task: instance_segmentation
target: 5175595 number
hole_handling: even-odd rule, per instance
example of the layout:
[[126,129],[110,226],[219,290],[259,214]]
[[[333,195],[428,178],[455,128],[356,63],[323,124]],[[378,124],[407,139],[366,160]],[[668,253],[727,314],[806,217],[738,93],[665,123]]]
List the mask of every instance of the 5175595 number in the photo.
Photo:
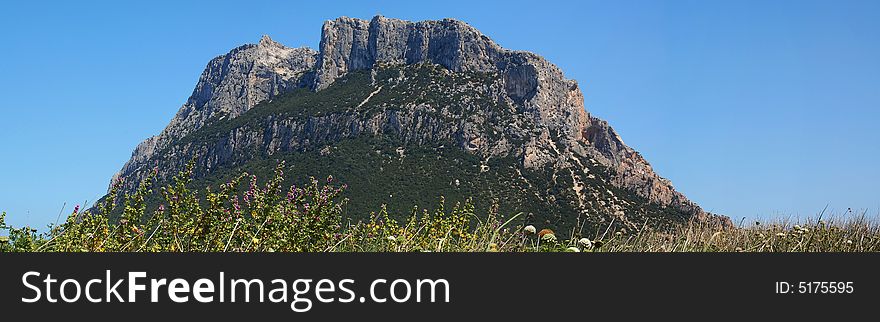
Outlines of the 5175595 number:
[[776,294],[850,294],[854,292],[854,283],[851,281],[846,282],[842,281],[805,281],[795,282],[777,281],[775,287]]

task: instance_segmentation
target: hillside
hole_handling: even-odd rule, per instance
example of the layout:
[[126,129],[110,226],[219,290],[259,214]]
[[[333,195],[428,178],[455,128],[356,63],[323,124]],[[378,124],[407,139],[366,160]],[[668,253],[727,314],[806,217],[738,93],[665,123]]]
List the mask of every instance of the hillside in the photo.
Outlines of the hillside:
[[258,44],[242,46],[210,61],[191,96],[164,131],[140,144],[115,178],[125,179],[120,193],[131,193],[154,170],[159,183],[167,182],[194,159],[194,188],[213,186],[244,171],[263,175],[284,159],[289,167],[286,176],[292,184],[304,184],[311,177],[333,176],[347,185],[345,216],[359,219],[387,204],[392,213],[407,214],[412,207],[432,208],[445,196],[447,204],[472,198],[478,208],[487,209],[496,202],[502,213],[525,213],[524,220],[563,231],[576,226],[591,228],[613,225],[635,228],[645,225],[660,227],[691,221],[729,225],[728,218],[709,214],[674,189],[669,181],[656,174],[640,154],[626,145],[607,123],[589,114],[583,106],[583,97],[576,81],[566,79],[559,68],[533,53],[505,50],[477,30],[458,20],[411,22],[378,16],[369,21],[342,17],[324,24],[319,50],[288,48],[264,36]]

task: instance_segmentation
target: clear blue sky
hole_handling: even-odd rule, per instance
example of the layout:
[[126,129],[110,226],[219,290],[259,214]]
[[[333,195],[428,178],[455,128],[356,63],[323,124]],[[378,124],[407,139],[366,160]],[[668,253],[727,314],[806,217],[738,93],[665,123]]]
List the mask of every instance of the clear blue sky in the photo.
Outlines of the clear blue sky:
[[208,60],[244,43],[256,43],[264,33],[287,45],[317,47],[322,21],[340,16],[368,18],[376,14],[413,20],[453,17],[468,22],[507,48],[537,52],[558,65],[584,88],[587,110],[611,123],[627,143],[641,152],[661,175],[671,179],[676,187],[708,210],[740,218],[813,215],[827,204],[837,212],[850,207],[876,214],[880,208],[880,36],[880,1],[622,1],[522,2],[444,1],[430,4],[418,2],[324,1],[232,2],[146,1],[137,5],[115,1],[89,3],[26,1],[4,4],[0,19],[0,211],[8,211],[8,222],[43,227],[55,219],[64,202],[71,206],[102,196],[112,174],[122,166],[138,142],[161,131],[189,95]]

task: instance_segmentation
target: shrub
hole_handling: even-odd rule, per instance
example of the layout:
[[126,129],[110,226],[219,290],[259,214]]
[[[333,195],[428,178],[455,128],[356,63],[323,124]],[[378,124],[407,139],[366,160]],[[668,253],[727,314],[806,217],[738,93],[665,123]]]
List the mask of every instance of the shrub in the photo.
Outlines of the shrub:
[[[342,210],[347,201],[340,196],[345,187],[329,177],[324,181],[311,178],[306,185],[284,187],[284,162],[277,166],[271,179],[261,185],[254,174],[242,173],[214,190],[207,187],[202,198],[199,191],[190,190],[193,162],[173,178],[172,183],[159,189],[163,203],[150,210],[144,199],[153,193],[154,172],[131,194],[116,196],[122,181],[114,183],[108,197],[93,210],[81,211],[77,206],[62,225],[49,227],[48,233],[39,233],[30,227],[16,228],[5,224],[5,213],[0,213],[0,230],[9,233],[0,237],[0,252],[27,251],[84,252],[315,252],[330,251],[353,252],[462,252],[466,251],[563,252],[609,252],[632,251],[663,252],[691,252],[712,251],[737,252],[880,251],[880,226],[863,216],[838,222],[819,220],[791,225],[784,222],[726,229],[695,223],[660,231],[646,226],[637,231],[604,229],[593,232],[574,231],[566,238],[546,228],[538,230],[520,213],[506,218],[495,205],[483,216],[476,213],[474,203],[469,199],[448,209],[442,196],[434,211],[413,208],[409,216],[394,216],[383,207],[363,220],[343,222]],[[114,220],[109,214],[120,213]]]

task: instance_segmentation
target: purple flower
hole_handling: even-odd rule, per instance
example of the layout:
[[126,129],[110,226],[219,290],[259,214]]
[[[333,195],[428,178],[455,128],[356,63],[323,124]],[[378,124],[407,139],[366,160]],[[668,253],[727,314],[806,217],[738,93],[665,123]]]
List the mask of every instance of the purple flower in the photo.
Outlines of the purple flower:
[[73,212],[75,214],[77,214],[80,208],[80,206],[78,205],[76,205]]

